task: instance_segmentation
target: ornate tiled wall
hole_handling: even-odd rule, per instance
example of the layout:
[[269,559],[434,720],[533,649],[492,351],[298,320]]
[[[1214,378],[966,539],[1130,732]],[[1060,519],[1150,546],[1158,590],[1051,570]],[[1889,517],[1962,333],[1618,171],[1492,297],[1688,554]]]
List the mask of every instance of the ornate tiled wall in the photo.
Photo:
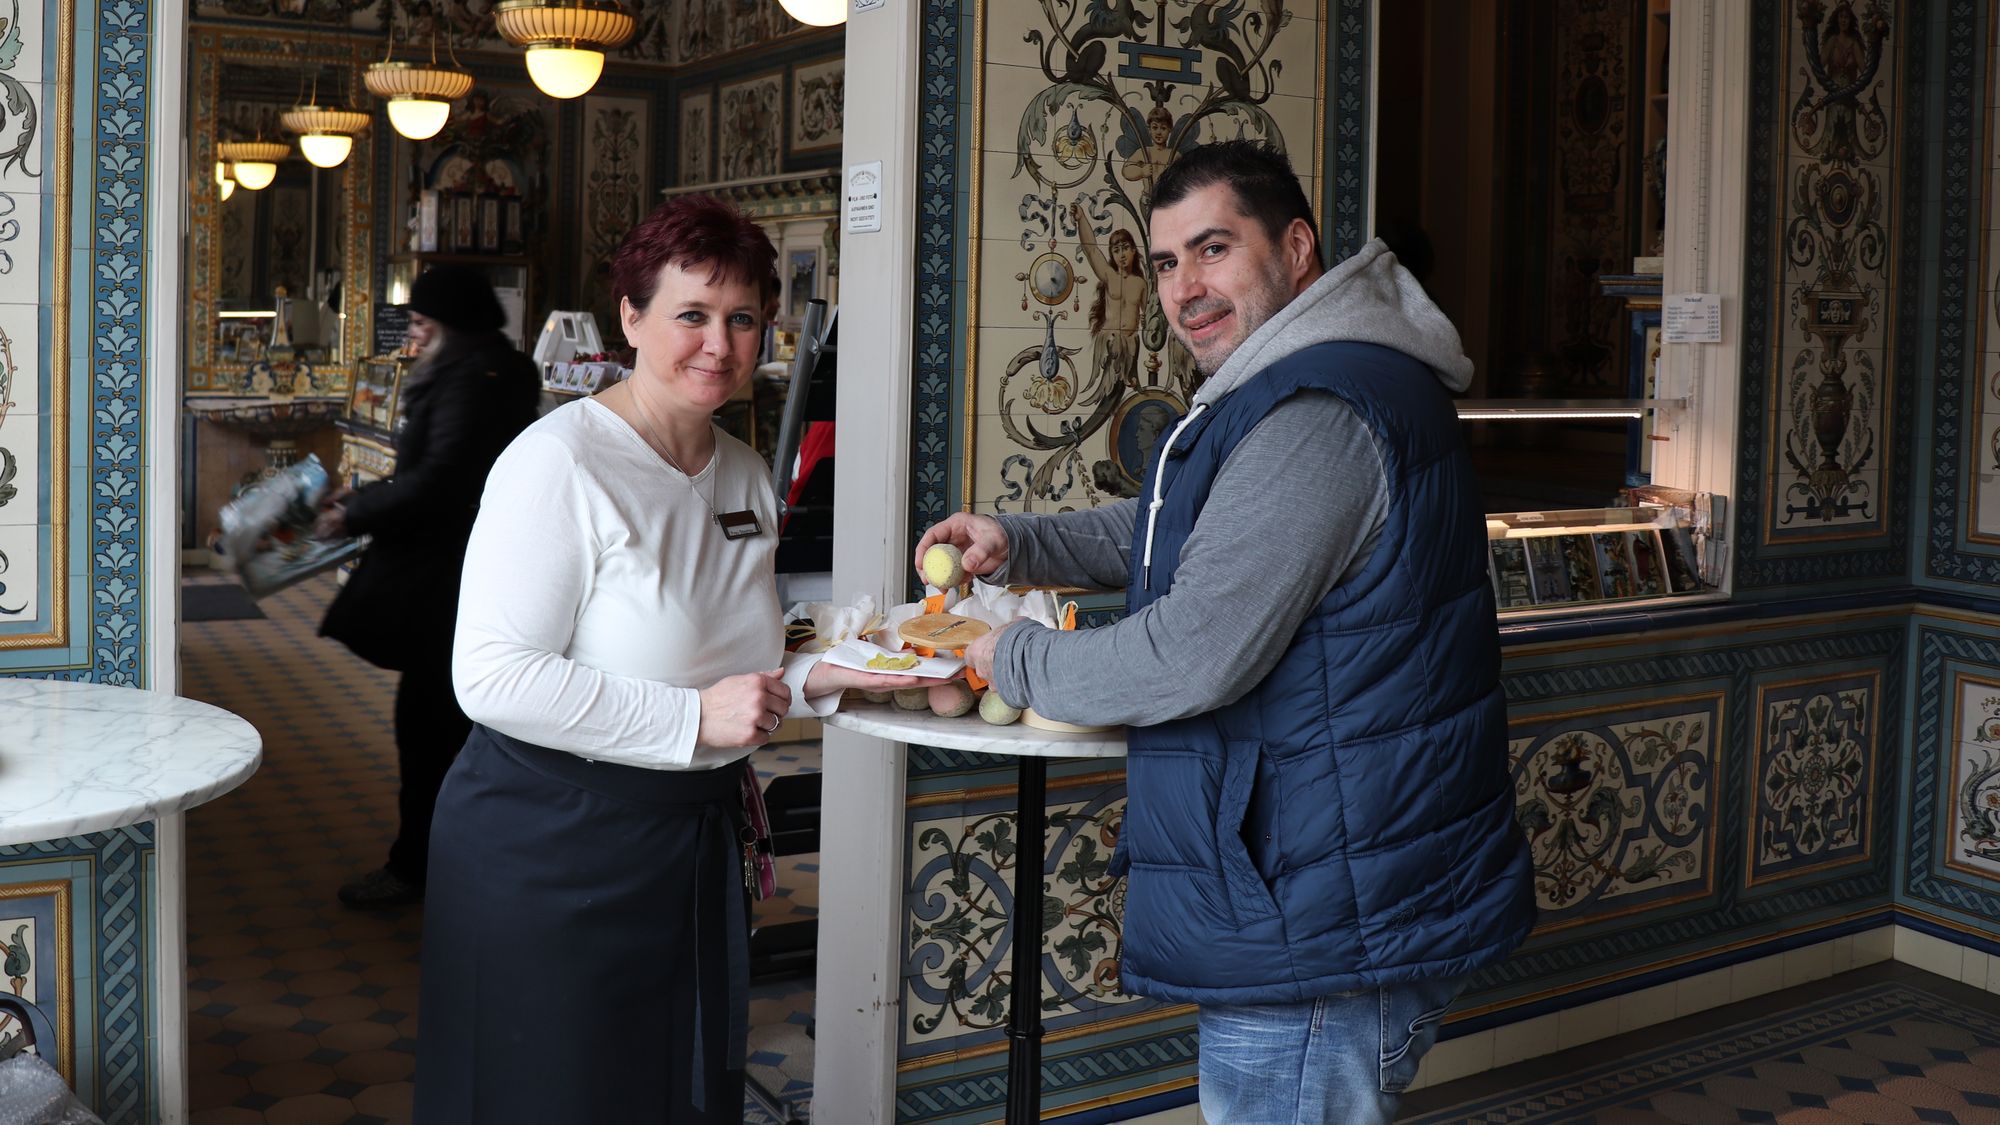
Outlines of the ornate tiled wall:
[[1480,975],[1461,1006],[1464,1026],[1510,1021],[1695,969],[1695,962],[1751,955],[1755,948],[1883,913],[1889,903],[1895,847],[1877,829],[1895,822],[1895,740],[1901,733],[1906,614],[1897,607],[1871,613],[1651,634],[1634,639],[1512,649],[1504,666],[1520,824],[1532,842],[1542,917],[1534,936],[1513,959]]
[[[145,1125],[158,1120],[158,1061],[153,1052],[149,981],[154,889],[158,880],[151,824],[0,850],[0,989],[28,1000],[44,1015],[42,1033],[53,1033],[54,1042],[36,1041],[31,1049],[50,1062],[109,1125]],[[0,1058],[29,1038],[17,1022],[0,1010]]]
[[1934,315],[1926,345],[1932,378],[1925,388],[1928,497],[1915,581],[1955,608],[1922,611],[1913,619],[1910,672],[1914,713],[1904,771],[1898,904],[1905,912],[1956,939],[1992,944],[2000,935],[2000,851],[1995,842],[2000,797],[1990,779],[2000,695],[2000,638],[2000,468],[1992,446],[2000,421],[2000,243],[1995,231],[2000,195],[2000,61],[1993,50],[2000,27],[1986,4],[1957,0],[1938,6],[1941,77],[1937,112],[1941,118],[1939,216],[1930,269],[1937,280]]
[[[180,89],[153,69],[178,52],[160,50],[150,3],[31,0],[0,33],[0,283],[0,674],[143,686],[147,611],[141,594],[150,517],[140,485],[157,445],[141,422],[145,402],[174,388],[173,345],[151,333],[152,299],[144,274],[150,255],[176,252],[154,242],[147,184],[162,156],[152,112],[157,91]],[[35,1043],[112,1125],[156,1121],[159,1078],[145,978],[151,970],[154,842],[150,823],[111,833],[0,849],[0,990],[30,1000],[53,1040]],[[0,1055],[23,1029],[0,1018]]]
[[1749,591],[1815,582],[1906,578],[1912,406],[1919,375],[1917,355],[1926,186],[1923,174],[1924,101],[1930,25],[1926,0],[1787,3],[1765,0],[1753,8],[1751,158],[1743,327],[1742,422],[1736,494],[1737,589]]

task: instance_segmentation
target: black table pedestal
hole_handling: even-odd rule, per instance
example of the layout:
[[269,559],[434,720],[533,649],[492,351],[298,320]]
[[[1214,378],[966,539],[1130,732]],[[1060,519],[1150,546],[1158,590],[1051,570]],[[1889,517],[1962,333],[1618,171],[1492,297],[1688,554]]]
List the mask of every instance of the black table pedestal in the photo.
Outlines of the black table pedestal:
[[1009,1042],[1006,1123],[1010,1125],[1036,1125],[1040,1120],[1041,1084],[1041,989],[1043,868],[1045,861],[1046,810],[1046,759],[1023,755],[1018,764],[1017,853],[1012,917],[1011,982],[1007,1036]]

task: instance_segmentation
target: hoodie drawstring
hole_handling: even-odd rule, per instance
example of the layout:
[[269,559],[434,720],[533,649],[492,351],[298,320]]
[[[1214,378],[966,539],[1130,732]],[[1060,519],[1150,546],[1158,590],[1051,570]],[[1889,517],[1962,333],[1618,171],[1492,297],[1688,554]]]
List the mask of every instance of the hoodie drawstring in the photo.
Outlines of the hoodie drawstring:
[[1161,447],[1159,463],[1154,475],[1153,492],[1147,511],[1147,527],[1142,562],[1142,590],[1150,590],[1150,573],[1157,514],[1163,506],[1164,477],[1168,458],[1182,433],[1209,404],[1197,403],[1177,424]]

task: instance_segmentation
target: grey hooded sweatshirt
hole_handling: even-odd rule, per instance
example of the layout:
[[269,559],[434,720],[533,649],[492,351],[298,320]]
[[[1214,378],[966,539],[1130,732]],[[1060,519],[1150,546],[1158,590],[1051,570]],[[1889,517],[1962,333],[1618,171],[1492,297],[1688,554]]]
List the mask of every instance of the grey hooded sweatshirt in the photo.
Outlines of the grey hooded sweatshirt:
[[[1280,404],[1238,444],[1219,471],[1197,523],[1181,551],[1171,593],[1109,627],[1064,633],[1025,623],[1001,635],[992,682],[1003,698],[1053,719],[1094,724],[1151,724],[1214,710],[1241,697],[1268,674],[1311,609],[1338,583],[1365,565],[1390,507],[1381,457],[1373,435],[1350,408],[1331,394],[1307,391]],[[1377,343],[1418,359],[1454,393],[1469,385],[1473,370],[1452,324],[1378,239],[1325,274],[1248,337],[1195,395],[1188,417],[1210,408],[1275,362],[1313,345],[1334,341]],[[1125,500],[1108,506],[1057,515],[1002,515],[1009,562],[991,581],[1110,589],[1127,586],[1136,531],[1148,536],[1146,500]],[[1171,440],[1157,446],[1162,460],[1173,446]]]

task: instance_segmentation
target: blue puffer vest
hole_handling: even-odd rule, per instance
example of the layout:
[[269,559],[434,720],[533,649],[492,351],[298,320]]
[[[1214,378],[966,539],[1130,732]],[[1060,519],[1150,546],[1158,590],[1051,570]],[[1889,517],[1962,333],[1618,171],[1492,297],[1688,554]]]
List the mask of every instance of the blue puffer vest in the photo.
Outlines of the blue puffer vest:
[[[1167,459],[1164,503],[1155,526],[1149,589],[1142,585],[1143,542],[1134,547],[1127,607],[1135,612],[1171,590],[1178,556],[1229,453],[1278,403],[1304,390],[1330,391],[1354,409],[1378,441],[1391,499],[1381,536],[1359,575],[1336,586],[1306,619],[1272,672],[1246,696],[1217,711],[1129,731],[1128,796],[1117,864],[1128,871],[1120,984],[1126,992],[1184,1002],[1249,1003],[1296,1002],[1366,986],[1462,974],[1503,958],[1528,934],[1535,917],[1527,843],[1516,824],[1508,769],[1494,600],[1485,570],[1484,526],[1479,495],[1451,403],[1432,373],[1417,360],[1376,344],[1328,343],[1308,348],[1270,366],[1191,422]],[[1242,544],[1243,566],[1285,566],[1285,529],[1273,528],[1269,540]]]

